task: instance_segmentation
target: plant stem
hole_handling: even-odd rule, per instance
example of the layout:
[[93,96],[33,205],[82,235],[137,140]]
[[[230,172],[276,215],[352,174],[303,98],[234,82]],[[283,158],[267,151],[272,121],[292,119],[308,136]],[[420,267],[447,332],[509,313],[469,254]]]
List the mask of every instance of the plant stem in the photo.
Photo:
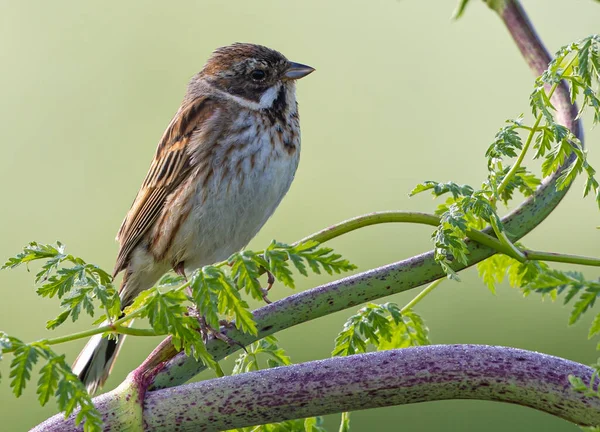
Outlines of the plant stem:
[[216,374],[218,378],[226,376],[220,365],[218,361],[215,361],[215,374]]
[[521,262],[525,262],[526,258],[524,254],[512,243],[506,234],[505,230],[500,228],[497,221],[493,215],[490,219],[490,223],[496,235],[500,241],[505,247],[509,248],[511,252],[510,256],[511,256]]
[[[520,167],[527,152],[534,136],[540,123],[543,115],[539,114],[536,119],[535,123],[529,133],[526,141],[516,161],[510,169],[506,176],[503,179],[497,190],[497,194],[501,195],[502,193],[513,178]],[[555,87],[553,85],[552,94]]]
[[[499,186],[497,192],[499,196],[511,181],[520,167],[529,148],[534,136],[538,130],[539,125],[543,117],[543,116],[540,112],[536,118],[535,122],[529,133],[525,144],[515,163],[511,168]],[[548,94],[548,100],[550,100],[561,82],[566,72],[577,57],[575,54],[569,61],[561,74],[561,79],[553,84]]]
[[[381,211],[367,214],[343,221],[308,236],[293,244],[298,244],[312,240],[322,243],[361,228],[384,223],[410,223],[423,224],[437,227],[440,223],[440,218],[436,215],[418,212],[396,211]],[[517,258],[511,248],[505,245],[497,239],[481,231],[471,229],[466,230],[466,236],[476,242],[494,249],[497,251]]]
[[[535,352],[511,348],[480,345],[432,345],[332,358],[202,381],[145,394],[143,403],[132,404],[143,407],[144,430],[160,431],[181,430],[226,430],[338,412],[440,400],[459,399],[484,400],[517,404],[545,412],[580,425],[595,425],[600,423],[600,397],[573,390],[569,382],[569,375],[575,376],[587,383],[591,380],[594,370],[590,367],[567,360]],[[58,414],[35,428],[34,432],[54,432],[72,430],[75,413],[65,420],[64,414]],[[100,396],[93,401],[101,413],[108,413],[120,409],[123,404],[115,393],[112,398]],[[104,415],[105,428],[112,430],[125,430],[118,416]],[[124,397],[123,389],[118,395]]]
[[164,335],[167,333],[159,333],[152,329],[147,329],[133,328],[125,326],[119,326],[115,329],[115,333],[131,335],[138,336],[157,336]]
[[557,262],[590,266],[600,266],[600,259],[574,255],[554,253],[552,252],[546,252],[530,250],[522,250],[528,260],[535,260],[542,261]]
[[[312,240],[322,243],[364,227],[385,223],[414,223],[438,226],[441,220],[437,215],[416,212],[396,211],[381,211],[367,214],[343,221],[308,236],[295,243],[296,244]],[[549,252],[544,252],[525,249],[521,251],[506,237],[505,231],[497,230],[505,236],[508,243],[503,243],[498,239],[482,231],[469,228],[466,232],[467,237],[480,244],[512,257],[521,262],[528,260],[534,260],[560,262],[590,266],[600,266],[600,258],[587,257]]]
[[349,432],[350,430],[350,412],[342,412],[341,417],[339,432]]
[[[353,218],[327,228],[302,239],[296,244],[310,240],[325,242],[363,227],[384,223],[411,222],[435,226],[439,225],[439,217],[435,215],[415,212],[393,211],[386,211],[367,214]],[[600,258],[597,258],[524,249],[517,254],[512,248],[493,237],[481,231],[469,229],[466,236],[476,242],[512,257],[521,262],[532,260],[559,262],[591,266],[600,266]],[[162,335],[151,329],[139,329],[131,328],[121,325],[141,314],[145,306],[133,311],[111,324],[80,332],[60,337],[48,339],[43,339],[39,341],[49,345],[54,345],[81,339],[108,332],[141,336],[155,336]],[[438,285],[444,279],[438,279],[426,288],[405,307],[413,306]],[[192,281],[188,281],[177,288],[178,292],[190,286]],[[15,349],[6,349],[2,353],[10,353]]]
[[385,223],[411,223],[424,224],[432,226],[438,226],[440,222],[440,218],[436,215],[419,212],[395,211],[384,211],[380,212],[374,212],[349,219],[321,230],[306,237],[296,242],[298,244],[313,240],[322,243],[333,239],[349,232],[368,226]]
[[[42,339],[36,342],[47,344],[45,345],[55,345],[76,340],[90,337],[97,334],[110,333],[116,333],[129,334],[143,336],[154,336],[161,335],[160,333],[156,333],[153,329],[133,329],[120,325],[138,316],[143,311],[143,307],[110,324],[79,332],[64,336],[47,339]],[[4,353],[14,352],[16,348],[11,348],[1,351]]]
[[434,281],[430,284],[424,289],[407,304],[401,309],[401,314],[411,309],[430,293],[441,283],[445,280],[443,277],[442,279],[438,279]]

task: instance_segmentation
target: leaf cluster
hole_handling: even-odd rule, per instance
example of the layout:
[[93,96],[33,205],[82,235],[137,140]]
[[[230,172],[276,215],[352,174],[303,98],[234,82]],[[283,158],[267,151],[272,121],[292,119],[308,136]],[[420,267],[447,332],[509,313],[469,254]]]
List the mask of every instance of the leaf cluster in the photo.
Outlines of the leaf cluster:
[[246,347],[246,351],[239,355],[235,362],[232,374],[235,375],[248,372],[261,370],[259,359],[261,357],[266,357],[266,364],[268,368],[292,365],[290,358],[283,349],[279,347],[277,339],[273,336],[268,336]]
[[[177,287],[164,292],[157,287],[142,293],[136,299],[125,311],[126,315],[136,314],[142,318],[147,317],[153,329],[160,334],[171,334],[176,349],[184,349],[187,354],[192,354],[213,369],[216,365],[204,347],[201,335],[206,330],[201,327],[201,321],[205,322],[208,329],[218,329],[222,320],[232,321],[238,330],[254,335],[258,333],[249,305],[242,297],[243,292],[255,299],[262,300],[265,294],[258,279],[264,269],[269,270],[275,279],[290,287],[294,287],[292,266],[301,274],[307,276],[309,269],[318,274],[323,270],[330,274],[352,270],[356,267],[329,248],[320,246],[318,242],[312,241],[295,245],[289,245],[273,241],[261,254],[246,250],[234,254],[224,263],[206,266],[197,270],[191,275],[189,283],[177,286],[181,279],[173,277],[163,278],[160,284],[164,287]],[[187,304],[193,305],[192,313],[188,313]]]
[[[410,196],[429,190],[435,197],[451,195],[435,212],[440,215],[440,224],[432,235],[435,250],[435,258],[450,279],[458,279],[452,265],[454,261],[466,264],[468,251],[464,240],[468,229],[479,229],[490,223],[501,242],[507,243],[508,239],[497,213],[497,201],[508,205],[517,190],[525,197],[532,196],[541,182],[537,176],[529,171],[522,164],[526,151],[532,146],[534,150],[534,159],[543,158],[541,174],[547,176],[566,164],[556,183],[557,191],[569,187],[578,174],[585,173],[587,178],[584,188],[584,197],[593,192],[600,207],[600,188],[595,176],[595,169],[589,164],[585,150],[576,135],[566,127],[557,123],[555,119],[555,109],[551,101],[553,93],[563,80],[569,82],[572,102],[579,97],[581,104],[580,114],[586,109],[594,110],[594,123],[600,122],[600,102],[597,95],[600,84],[600,36],[594,35],[560,49],[546,71],[536,79],[530,102],[531,111],[536,120],[532,126],[524,125],[523,115],[508,121],[498,132],[486,152],[488,175],[480,189],[467,185],[460,185],[452,181],[444,183],[427,181],[416,186],[411,192]],[[462,13],[467,2],[461,2],[458,11],[458,16]],[[524,142],[522,132],[528,134]],[[509,160],[515,158],[515,162],[510,164]]]
[[[589,382],[585,383],[581,378],[570,374],[568,378],[572,389],[578,392],[584,393],[587,396],[596,397],[600,397],[600,389],[598,385],[600,380],[600,360],[595,364],[591,365],[594,370]],[[591,431],[593,430],[597,431],[599,429],[591,427],[592,428],[582,428],[582,429]]]
[[386,303],[381,305],[369,303],[348,319],[343,328],[336,338],[332,356],[345,356],[367,352],[370,347],[380,350],[384,350],[414,346],[426,345],[430,344],[429,337],[429,331],[421,317],[411,309],[402,312],[395,303]]
[[585,173],[587,178],[584,188],[584,197],[593,191],[600,207],[600,191],[598,182],[595,178],[595,170],[589,163],[580,141],[569,129],[556,123],[554,115],[555,109],[551,101],[551,92],[547,92],[547,87],[556,88],[564,79],[568,84],[572,103],[579,99],[581,106],[578,117],[588,109],[592,111],[594,124],[600,123],[600,101],[598,97],[600,86],[600,36],[593,35],[559,49],[545,72],[537,78],[530,99],[530,104],[533,115],[537,118],[536,126],[531,133],[535,135],[535,158],[543,157],[542,174],[547,176],[564,163],[570,164],[558,180],[557,186],[559,190],[569,186],[578,174]]
[[[238,330],[255,335],[258,331],[244,294],[262,300],[265,294],[257,278],[267,270],[287,287],[294,287],[293,268],[306,277],[309,271],[317,273],[324,271],[330,274],[352,270],[356,267],[328,248],[314,241],[291,245],[273,241],[265,250],[259,253],[244,251],[232,255],[227,261],[196,270],[187,282],[182,276],[167,275],[154,287],[139,294],[129,306],[122,311],[117,291],[112,284],[111,277],[101,269],[67,253],[60,241],[55,245],[31,243],[20,253],[8,260],[2,268],[14,268],[35,261],[41,262],[41,269],[35,276],[38,296],[60,299],[63,312],[47,324],[48,329],[53,329],[65,322],[69,316],[75,322],[83,311],[92,317],[98,305],[106,312],[97,322],[108,319],[113,323],[108,333],[125,331],[124,327],[134,318],[146,318],[151,329],[135,329],[146,334],[171,336],[174,347],[202,361],[210,368],[218,370],[218,365],[206,349],[203,339],[210,333],[218,330],[222,320],[232,321]],[[48,346],[49,341],[26,344],[0,331],[0,361],[4,352],[15,352],[11,366],[11,386],[16,395],[20,395],[31,376],[31,369],[41,358],[45,363],[40,369],[41,377],[37,387],[41,405],[45,404],[51,396],[56,396],[60,409],[70,414],[79,405],[78,423],[85,419],[86,430],[98,430],[101,423],[87,393],[62,356],[57,356]],[[258,343],[249,353],[270,355],[268,366],[289,364],[289,358],[277,347],[275,338],[267,338]],[[306,419],[306,430],[321,431],[320,419]],[[249,370],[258,366],[245,357],[237,367]]]
[[456,261],[464,264],[468,263],[468,249],[465,242],[466,233],[469,228],[477,228],[484,224],[493,222],[502,229],[502,223],[497,214],[486,190],[475,190],[467,185],[458,185],[452,182],[442,183],[428,181],[415,187],[411,192],[410,196],[429,190],[437,197],[448,193],[453,195],[437,209],[440,216],[440,224],[431,235],[434,245],[434,257],[443,269],[450,279],[459,280],[458,276],[452,267],[452,262]]
[[[575,324],[582,316],[586,312],[593,307],[600,293],[600,282],[596,280],[588,280],[581,272],[561,271],[550,268],[546,263],[535,261],[530,261],[523,263],[505,255],[497,254],[477,264],[477,268],[480,276],[494,294],[497,285],[506,278],[512,287],[521,289],[524,295],[535,293],[556,300],[559,296],[563,296],[563,304],[572,304],[569,325]],[[600,313],[595,316],[589,331],[589,339],[600,334]]]
[[56,297],[61,300],[61,306],[63,310],[57,317],[47,322],[47,329],[54,329],[61,325],[70,317],[74,323],[82,311],[93,317],[98,304],[104,310],[104,314],[100,320],[118,318],[121,308],[118,293],[113,285],[111,276],[103,270],[98,267],[70,254],[66,254],[64,245],[59,241],[54,245],[31,242],[17,255],[8,259],[1,269],[11,269],[37,261],[43,261],[41,269],[35,276],[38,296],[51,298]]
[[20,397],[31,378],[32,368],[41,360],[45,361],[39,370],[39,377],[37,385],[37,393],[39,402],[43,407],[52,397],[56,398],[59,410],[64,412],[65,418],[72,414],[76,408],[80,408],[75,418],[76,425],[83,422],[85,431],[96,431],[101,430],[102,423],[101,418],[84,386],[78,378],[71,370],[63,355],[57,355],[44,341],[27,344],[16,338],[10,337],[0,331],[0,347],[4,349],[13,349],[13,358],[10,365],[11,386],[16,397]]

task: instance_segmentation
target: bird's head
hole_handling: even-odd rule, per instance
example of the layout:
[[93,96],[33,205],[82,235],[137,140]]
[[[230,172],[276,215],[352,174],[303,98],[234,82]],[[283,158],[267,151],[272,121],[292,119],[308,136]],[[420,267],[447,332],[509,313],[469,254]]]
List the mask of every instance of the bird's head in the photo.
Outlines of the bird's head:
[[293,87],[293,82],[315,71],[312,67],[290,61],[280,53],[276,51],[263,46],[245,43],[236,43],[234,44],[216,49],[208,60],[200,73],[199,77],[218,90],[247,101],[251,104],[264,108],[268,108],[268,104],[273,102],[279,91],[285,86]]

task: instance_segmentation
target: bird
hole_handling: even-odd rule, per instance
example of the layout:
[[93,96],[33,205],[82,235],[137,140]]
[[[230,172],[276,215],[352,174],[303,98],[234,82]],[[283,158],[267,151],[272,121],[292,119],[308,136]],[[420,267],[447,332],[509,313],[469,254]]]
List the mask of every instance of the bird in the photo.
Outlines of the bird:
[[[123,272],[119,293],[122,309],[130,305],[139,293],[154,286],[161,276],[171,270],[184,274],[225,259],[244,248],[271,216],[289,189],[298,167],[301,144],[298,105],[296,99],[296,81],[313,72],[315,68],[290,61],[280,52],[261,45],[246,43],[235,43],[215,50],[200,71],[190,81],[181,104],[159,142],[152,163],[139,191],[117,234],[119,246],[113,277]],[[102,387],[109,375],[125,337],[105,338],[97,334],[90,339],[73,364],[72,369],[91,395]]]

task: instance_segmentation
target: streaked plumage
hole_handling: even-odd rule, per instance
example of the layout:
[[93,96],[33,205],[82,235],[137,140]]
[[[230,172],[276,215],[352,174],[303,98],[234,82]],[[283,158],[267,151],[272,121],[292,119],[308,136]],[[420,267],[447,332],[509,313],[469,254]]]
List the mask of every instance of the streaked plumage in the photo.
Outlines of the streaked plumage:
[[[294,81],[313,71],[310,67],[289,62],[283,55],[265,47],[249,44],[236,44],[216,50],[203,69],[191,80],[181,106],[163,135],[147,175],[117,235],[120,247],[113,275],[126,271],[120,293],[123,308],[141,291],[150,288],[167,270],[184,267],[187,273],[202,266],[222,260],[243,247],[252,239],[271,215],[291,185],[298,164],[300,149],[300,133]],[[73,369],[92,392],[106,380],[124,336],[117,341],[93,337],[75,362]]]

